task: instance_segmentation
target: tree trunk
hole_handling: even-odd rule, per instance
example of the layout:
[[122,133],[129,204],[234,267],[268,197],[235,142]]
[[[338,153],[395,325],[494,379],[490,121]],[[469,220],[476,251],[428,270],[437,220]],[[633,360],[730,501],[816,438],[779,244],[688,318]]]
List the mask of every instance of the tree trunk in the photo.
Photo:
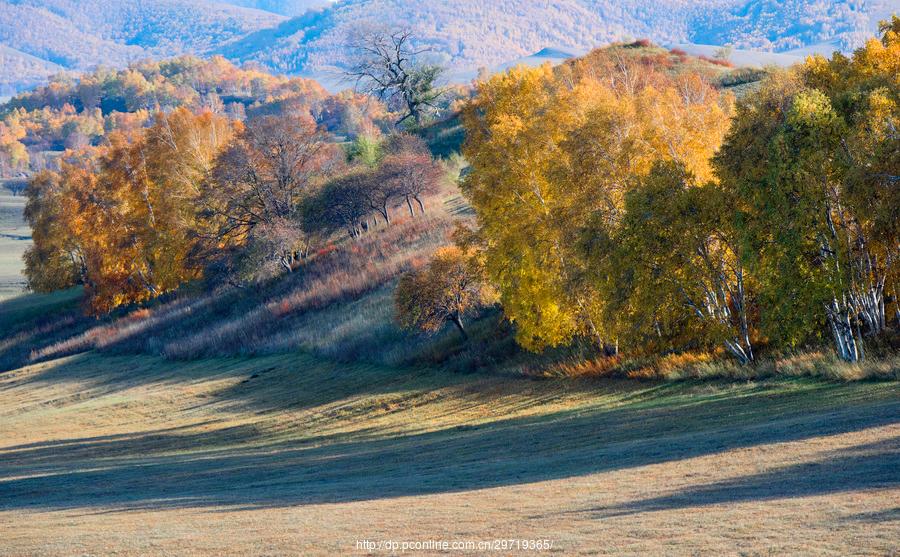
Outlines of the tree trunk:
[[292,267],[290,263],[286,257],[281,257],[280,260],[281,265],[285,268],[288,273],[292,273],[293,271]]
[[407,203],[411,218],[415,216],[413,208],[411,201],[410,196],[406,196],[406,203]]
[[461,317],[457,314],[450,318],[451,322],[455,325],[461,334],[465,342],[470,338],[464,327]]
[[422,214],[426,213],[423,203],[418,196],[414,196],[414,198],[419,206],[420,209]]
[[846,309],[835,298],[830,305],[826,306],[828,320],[831,327],[835,342],[836,349],[840,358],[848,362],[854,363],[860,360],[860,355],[858,345],[853,331],[853,327]]
[[739,361],[741,365],[748,365],[752,360],[752,352],[746,351],[739,341],[735,340],[726,340],[724,343],[728,351]]

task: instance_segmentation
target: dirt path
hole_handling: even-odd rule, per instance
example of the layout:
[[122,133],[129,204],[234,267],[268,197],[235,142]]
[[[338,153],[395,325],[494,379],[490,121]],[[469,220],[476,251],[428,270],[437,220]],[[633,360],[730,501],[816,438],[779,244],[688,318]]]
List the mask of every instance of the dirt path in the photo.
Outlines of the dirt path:
[[[900,387],[893,383],[838,384],[804,380],[736,384],[533,381],[330,364],[299,357],[172,363],[149,358],[86,355],[0,375],[0,551],[3,555],[160,554],[389,554],[356,542],[483,542],[502,538],[552,541],[555,554],[883,554],[900,549]],[[537,552],[480,548],[468,554],[529,554]]]

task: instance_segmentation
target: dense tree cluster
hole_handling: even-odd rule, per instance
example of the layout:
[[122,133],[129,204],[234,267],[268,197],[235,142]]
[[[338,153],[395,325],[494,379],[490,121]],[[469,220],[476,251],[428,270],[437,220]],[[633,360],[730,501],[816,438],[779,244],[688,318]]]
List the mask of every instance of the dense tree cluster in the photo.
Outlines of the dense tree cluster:
[[255,117],[240,123],[208,109],[193,111],[183,107],[153,116],[151,127],[107,134],[101,146],[66,153],[56,171],[43,171],[34,176],[27,189],[26,217],[33,229],[34,244],[26,254],[26,274],[32,290],[47,291],[84,283],[93,312],[102,313],[121,305],[150,299],[202,276],[238,281],[280,271],[292,272],[316,240],[327,240],[332,234],[347,231],[356,238],[380,219],[389,224],[391,211],[405,203],[412,213],[412,198],[424,212],[423,195],[434,192],[445,174],[441,165],[433,161],[422,141],[402,134],[372,141],[378,154],[372,166],[347,161],[345,152],[308,114]]
[[282,114],[307,116],[330,133],[351,138],[361,135],[379,136],[393,118],[381,103],[364,95],[347,92],[331,95],[313,80],[274,76],[251,64],[240,68],[218,56],[205,61],[191,55],[159,62],[147,61],[133,64],[124,70],[116,71],[102,67],[77,79],[63,75],[55,78],[47,85],[16,97],[0,108],[0,178],[16,176],[20,173],[55,168],[55,159],[65,150],[100,145],[108,134],[115,131],[127,132],[148,126],[155,112],[169,112],[182,106],[195,111],[207,110],[234,120]]
[[702,181],[712,176],[709,161],[727,129],[732,100],[693,74],[671,77],[620,57],[613,51],[584,65],[568,66],[556,71],[547,66],[535,69],[517,68],[480,84],[478,96],[465,113],[468,136],[464,151],[473,168],[462,187],[478,214],[485,245],[488,275],[499,289],[504,312],[517,324],[519,342],[533,350],[569,342],[577,334],[591,334],[603,343],[614,342],[614,335],[604,330],[601,317],[606,300],[599,287],[608,283],[590,275],[591,268],[581,250],[588,227],[596,230],[591,236],[609,235],[621,222],[625,196],[658,160],[677,162]]
[[756,282],[761,311],[759,325],[761,334],[780,344],[794,345],[830,332],[840,356],[851,362],[864,357],[864,339],[880,336],[886,329],[888,300],[893,300],[895,315],[900,318],[897,296],[898,264],[900,248],[900,18],[882,24],[882,40],[871,39],[850,58],[837,54],[830,60],[815,56],[795,71],[771,79],[762,90],[740,104],[735,122],[715,162],[722,183],[732,193],[735,217],[740,223],[739,235],[748,252],[747,265]]
[[93,156],[84,153],[67,157],[59,172],[44,171],[33,178],[27,190],[26,218],[32,226],[34,244],[26,253],[26,275],[33,290],[46,291],[81,283],[85,284],[93,311],[103,312],[123,303],[148,299],[176,287],[201,272],[189,257],[208,222],[200,218],[196,208],[200,202],[202,180],[210,171],[218,153],[228,142],[233,132],[229,120],[208,112],[196,114],[182,108],[167,115],[159,115],[154,125],[130,138],[120,133],[110,135],[108,145]]
[[890,299],[896,303],[900,150],[900,18],[883,26],[882,40],[871,40],[851,57],[813,58],[800,67],[776,75],[737,103],[695,74],[661,74],[608,51],[560,68],[514,69],[483,82],[464,116],[468,134],[464,152],[473,167],[462,187],[478,214],[480,242],[488,278],[498,288],[504,312],[516,325],[518,342],[534,350],[570,342],[575,336],[590,337],[608,349],[671,351],[719,344],[743,363],[754,359],[754,342],[789,348],[830,335],[842,357],[852,362],[863,356],[863,339],[883,333]]

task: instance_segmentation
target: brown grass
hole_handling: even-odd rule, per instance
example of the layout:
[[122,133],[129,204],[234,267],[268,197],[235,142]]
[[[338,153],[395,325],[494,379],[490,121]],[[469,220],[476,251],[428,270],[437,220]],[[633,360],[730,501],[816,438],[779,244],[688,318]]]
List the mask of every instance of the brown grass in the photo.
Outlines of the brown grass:
[[[278,279],[269,284],[240,290],[226,288],[198,295],[190,292],[176,294],[175,298],[152,307],[140,308],[44,346],[39,346],[31,352],[30,361],[37,361],[76,353],[91,349],[138,350],[180,359],[221,354],[240,354],[272,351],[276,346],[283,351],[302,347],[288,341],[294,329],[291,324],[307,315],[357,300],[369,293],[386,287],[402,273],[424,264],[434,249],[447,243],[454,221],[445,211],[433,209],[432,214],[415,218],[398,218],[391,227],[380,229],[355,241],[326,246],[290,276]],[[322,332],[330,329],[329,323],[320,323]],[[393,325],[389,315],[385,323]]]
[[896,382],[829,383],[803,378],[728,383],[534,380],[445,373],[426,369],[397,370],[376,366],[340,366],[301,356],[173,362],[146,356],[113,357],[96,353],[37,365],[0,376],[0,551],[4,555],[292,555],[387,554],[357,550],[356,540],[486,540],[504,538],[553,540],[553,555],[887,554],[897,550],[900,447],[900,393]]
[[727,60],[718,58],[711,57],[704,55],[699,55],[697,58],[708,63],[719,66],[727,68],[733,68],[735,67],[733,63]]
[[773,377],[812,377],[842,381],[879,380],[900,380],[900,354],[869,358],[859,363],[848,363],[840,360],[829,350],[812,350],[788,355],[763,357],[757,364],[742,366],[722,353],[692,352],[655,357],[627,359],[619,356],[553,363],[542,369],[531,370],[530,373],[551,377],[586,377],[590,378],[613,377],[643,380],[726,379],[733,380],[746,380]]

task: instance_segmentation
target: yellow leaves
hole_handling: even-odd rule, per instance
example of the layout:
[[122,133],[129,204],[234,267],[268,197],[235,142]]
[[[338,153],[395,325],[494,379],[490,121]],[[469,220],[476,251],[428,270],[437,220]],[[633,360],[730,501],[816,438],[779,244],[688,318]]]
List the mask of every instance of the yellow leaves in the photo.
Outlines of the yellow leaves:
[[621,66],[612,61],[600,71],[572,71],[568,68],[516,68],[478,84],[478,95],[465,111],[464,121],[468,134],[464,151],[473,168],[462,187],[479,216],[485,248],[485,268],[492,282],[498,287],[506,315],[516,323],[519,343],[533,351],[567,342],[575,335],[600,326],[587,318],[603,305],[593,285],[585,284],[580,270],[585,264],[577,248],[581,231],[592,217],[614,224],[622,208],[624,195],[659,159],[679,162],[701,181],[712,177],[709,160],[719,146],[728,127],[732,101],[697,76],[668,77],[643,73],[638,65]]
[[[592,288],[580,282],[578,269],[585,265],[576,245],[587,220],[603,215],[602,219],[613,224],[622,208],[625,193],[660,159],[679,162],[701,181],[713,177],[709,162],[727,130],[732,101],[695,75],[668,80],[659,75],[641,76],[639,67],[628,67],[627,84],[596,72],[555,72],[546,66],[541,68],[516,68],[479,84],[479,94],[464,113],[468,136],[465,153],[473,168],[462,187],[480,217],[486,273],[498,288],[506,315],[516,323],[519,343],[532,351],[569,342],[574,335],[599,326],[595,323],[585,324],[603,303]],[[612,63],[605,71],[618,72],[623,70]]]
[[[159,115],[153,127],[131,136],[118,132],[109,133],[107,145],[94,157],[69,153],[63,162],[59,178],[45,178],[31,193],[29,220],[35,230],[35,245],[28,270],[29,284],[59,286],[45,274],[58,271],[67,255],[69,260],[66,282],[71,283],[80,275],[86,283],[92,310],[100,314],[122,304],[144,301],[177,287],[185,281],[198,276],[198,270],[190,265],[188,256],[205,221],[199,217],[200,185],[218,152],[231,137],[231,126],[224,117],[179,109],[167,115]],[[52,190],[53,196],[47,199],[47,190]]]
[[465,316],[490,301],[493,293],[484,287],[479,266],[476,260],[457,246],[449,246],[437,250],[429,264],[423,269],[405,274],[399,282],[395,294],[395,301],[398,319],[402,326],[427,332],[436,332],[449,322],[455,324],[465,337],[464,322]]

